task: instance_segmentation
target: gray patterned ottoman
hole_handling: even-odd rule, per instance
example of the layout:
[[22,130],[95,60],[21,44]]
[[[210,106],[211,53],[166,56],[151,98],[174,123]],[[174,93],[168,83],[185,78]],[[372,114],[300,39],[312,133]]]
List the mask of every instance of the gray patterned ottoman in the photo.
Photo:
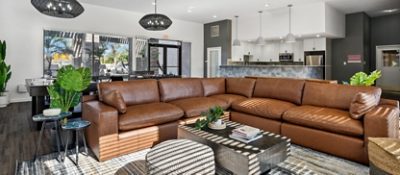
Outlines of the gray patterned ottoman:
[[157,145],[150,150],[146,156],[147,174],[154,175],[162,175],[169,174],[167,175],[182,174],[201,174],[206,175],[211,174],[215,174],[215,169],[214,154],[213,150],[209,147],[205,145],[192,141],[184,139],[179,139],[177,140],[169,140],[161,143]]

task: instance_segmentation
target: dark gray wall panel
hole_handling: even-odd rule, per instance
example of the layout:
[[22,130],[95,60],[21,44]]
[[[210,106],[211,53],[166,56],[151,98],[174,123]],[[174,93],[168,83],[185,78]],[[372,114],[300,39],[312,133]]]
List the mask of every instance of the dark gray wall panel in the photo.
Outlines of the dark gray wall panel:
[[[232,42],[232,21],[230,20],[223,20],[221,21],[220,21],[204,24],[204,60],[208,59],[207,58],[207,48],[212,47],[221,47],[222,51],[221,56],[221,62],[222,66],[227,64],[227,59],[231,58]],[[217,37],[211,37],[211,27],[218,25],[219,27],[219,36]],[[204,62],[204,75],[206,78],[207,74],[207,64],[208,63]]]
[[400,44],[400,14],[393,14],[395,15],[390,15],[372,18],[371,21],[371,57],[370,66],[371,70],[375,70],[376,68],[376,46],[383,45],[393,45]]
[[332,40],[332,78],[340,82],[345,81],[349,81],[349,78],[355,73],[361,71],[365,71],[366,66],[362,63],[349,63],[345,65],[344,64],[347,60],[347,55],[362,55],[362,60],[369,63],[369,35],[369,24],[370,18],[364,13],[346,14],[346,37],[342,39],[336,39]]

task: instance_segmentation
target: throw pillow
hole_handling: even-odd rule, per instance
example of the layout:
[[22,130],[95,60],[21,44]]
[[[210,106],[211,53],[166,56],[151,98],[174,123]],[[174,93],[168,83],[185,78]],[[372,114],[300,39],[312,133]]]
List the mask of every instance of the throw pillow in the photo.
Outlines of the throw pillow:
[[350,105],[350,116],[354,119],[362,119],[360,118],[364,115],[376,106],[377,106],[379,102],[379,98],[377,98],[374,94],[368,93],[359,92],[354,96],[352,101]]
[[104,103],[111,106],[115,108],[120,112],[118,113],[126,113],[127,108],[124,100],[122,96],[119,91],[115,90],[114,90],[109,93],[102,96],[104,97],[102,98]]

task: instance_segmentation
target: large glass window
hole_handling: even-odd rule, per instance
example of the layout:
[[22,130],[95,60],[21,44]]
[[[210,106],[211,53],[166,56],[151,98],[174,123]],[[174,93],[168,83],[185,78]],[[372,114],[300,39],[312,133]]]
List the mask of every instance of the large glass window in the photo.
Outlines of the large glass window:
[[43,49],[44,57],[44,74],[51,76],[56,76],[58,69],[66,65],[72,65],[76,67],[88,67],[92,69],[93,76],[129,74],[131,58],[131,47],[132,39],[127,37],[104,35],[89,33],[68,32],[45,30],[44,33],[44,45]]

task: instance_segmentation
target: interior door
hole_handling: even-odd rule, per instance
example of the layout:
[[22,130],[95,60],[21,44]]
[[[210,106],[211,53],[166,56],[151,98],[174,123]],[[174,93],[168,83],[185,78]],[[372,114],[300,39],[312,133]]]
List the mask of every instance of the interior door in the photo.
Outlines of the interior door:
[[382,71],[382,76],[381,78],[377,80],[377,86],[378,86],[385,90],[398,91],[400,91],[400,58],[400,45],[394,45],[390,46],[377,46],[376,54],[376,61],[377,69]]
[[207,48],[207,77],[218,77],[219,75],[219,67],[221,64],[221,47],[216,47],[212,48]]
[[149,60],[150,58],[149,64],[149,69],[150,71],[154,71],[154,73],[159,74],[164,74],[164,48],[162,47],[151,46],[149,49],[150,49]]
[[176,48],[166,48],[167,52],[167,56],[166,73],[168,74],[179,75],[179,50]]
[[164,74],[175,75],[181,75],[181,48],[180,46],[176,46],[159,44],[149,44],[149,71],[153,71],[157,74],[166,75]]

